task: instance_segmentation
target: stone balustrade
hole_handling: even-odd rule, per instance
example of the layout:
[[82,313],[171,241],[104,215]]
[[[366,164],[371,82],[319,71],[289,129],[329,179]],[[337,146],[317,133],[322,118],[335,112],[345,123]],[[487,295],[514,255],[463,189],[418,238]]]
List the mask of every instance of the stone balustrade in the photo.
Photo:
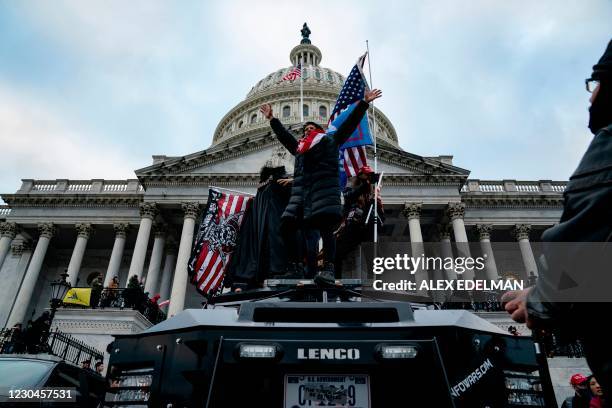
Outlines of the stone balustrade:
[[0,218],[5,218],[11,213],[11,209],[9,206],[5,205],[0,205]]
[[544,193],[563,193],[568,182],[560,181],[552,181],[548,180],[530,181],[504,180],[489,180],[469,179],[460,191],[463,193],[484,193],[488,194],[495,193],[517,193],[524,194],[535,193],[539,194]]
[[[116,193],[120,194],[133,193],[143,193],[143,188],[137,179],[119,180],[104,180],[100,179],[88,180],[69,180],[65,179],[49,180],[41,180],[23,179],[21,188],[16,192],[19,194],[34,194],[38,193],[45,194],[93,194],[97,193],[110,194]],[[0,215],[3,215],[3,208],[0,206]]]

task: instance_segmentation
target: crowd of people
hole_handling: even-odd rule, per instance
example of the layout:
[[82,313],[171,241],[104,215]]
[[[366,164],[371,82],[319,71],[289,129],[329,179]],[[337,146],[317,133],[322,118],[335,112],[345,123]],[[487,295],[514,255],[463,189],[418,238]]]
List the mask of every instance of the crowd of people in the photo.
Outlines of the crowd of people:
[[103,286],[103,281],[102,277],[99,273],[91,281],[90,285],[92,289],[90,300],[90,307],[95,308],[106,308],[110,307],[121,308],[128,308],[140,311],[146,317],[152,322],[157,323],[165,318],[165,314],[161,311],[158,303],[160,298],[159,294],[152,296],[147,292],[144,291],[144,279],[140,278],[136,275],[131,276],[128,281],[126,288],[120,288],[119,277],[115,275],[106,287]]
[[28,321],[25,327],[20,323],[15,324],[11,329],[4,332],[1,345],[0,353],[5,354],[22,353],[35,354],[40,352],[44,352],[48,350],[47,339],[49,335],[51,324],[50,312],[44,311],[38,318]]

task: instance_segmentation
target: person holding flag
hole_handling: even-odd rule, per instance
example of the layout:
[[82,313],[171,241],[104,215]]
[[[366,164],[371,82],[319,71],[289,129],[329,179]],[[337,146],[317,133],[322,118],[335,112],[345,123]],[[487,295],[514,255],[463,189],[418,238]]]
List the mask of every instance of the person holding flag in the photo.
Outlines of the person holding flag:
[[[307,237],[316,237],[317,239],[306,239],[307,253],[308,258],[318,251],[318,235],[323,239],[324,267],[314,278],[318,285],[331,285],[335,284],[334,265],[336,244],[334,233],[341,219],[342,214],[338,159],[340,147],[349,139],[366,114],[370,102],[382,96],[382,91],[375,89],[366,91],[364,87],[362,99],[354,103],[350,112],[338,126],[330,126],[327,133],[318,123],[308,122],[304,124],[302,137],[298,140],[275,118],[270,104],[264,104],[260,110],[270,122],[271,127],[280,142],[295,158],[294,179],[289,202],[281,218],[281,231],[286,240],[289,263],[289,270],[297,273],[298,249],[295,231],[305,229]],[[317,230],[319,234],[312,234]]]

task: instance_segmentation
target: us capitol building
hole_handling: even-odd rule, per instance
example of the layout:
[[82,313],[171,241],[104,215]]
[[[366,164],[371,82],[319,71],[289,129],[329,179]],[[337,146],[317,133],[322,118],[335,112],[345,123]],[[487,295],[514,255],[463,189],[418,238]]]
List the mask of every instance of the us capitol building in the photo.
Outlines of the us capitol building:
[[[152,163],[135,171],[135,178],[120,180],[24,179],[17,192],[0,195],[7,205],[0,206],[0,325],[9,327],[39,314],[49,306],[50,286],[66,269],[72,286],[89,286],[94,275],[102,274],[106,287],[114,276],[120,277],[120,287],[125,287],[129,275],[145,279],[145,291],[171,301],[168,312],[170,316],[186,308],[199,308],[202,298],[188,281],[187,266],[196,225],[212,185],[255,194],[263,164],[284,165],[292,172],[293,157],[277,142],[259,108],[264,103],[271,103],[276,116],[286,125],[299,129],[301,108],[305,119],[326,125],[345,77],[332,69],[321,66],[323,52],[309,40],[307,31],[300,43],[290,51],[288,65],[273,72],[255,83],[244,99],[222,117],[214,130],[211,146],[204,150],[177,157],[154,155]],[[409,242],[478,242],[486,249],[493,242],[516,242],[522,256],[511,259],[491,259],[487,266],[487,277],[493,279],[510,275],[526,278],[530,273],[537,275],[537,269],[529,241],[539,241],[542,231],[559,221],[566,182],[546,180],[482,180],[469,178],[470,171],[456,165],[451,155],[424,157],[401,149],[392,121],[375,108],[379,171],[384,171],[383,197],[386,221],[380,233],[380,241]],[[62,308],[56,315],[53,325],[104,349],[113,334],[134,333],[149,327],[152,323],[134,310]],[[300,83],[281,80],[298,62],[302,62],[304,104],[300,107]],[[487,319],[505,330],[511,323],[504,313],[491,312]]]

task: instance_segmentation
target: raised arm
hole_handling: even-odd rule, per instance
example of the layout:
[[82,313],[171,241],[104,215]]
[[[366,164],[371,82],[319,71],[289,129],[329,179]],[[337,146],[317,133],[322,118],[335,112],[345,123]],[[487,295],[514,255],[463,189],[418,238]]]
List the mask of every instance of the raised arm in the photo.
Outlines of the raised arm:
[[294,136],[286,129],[278,119],[273,116],[272,108],[270,104],[265,104],[261,106],[260,110],[266,119],[270,120],[270,125],[280,143],[293,155],[295,155],[297,149],[298,143]]
[[382,96],[382,90],[374,89],[366,92],[363,100],[361,100],[345,121],[341,124],[333,135],[336,142],[340,147],[353,133],[359,124],[367,110],[370,102]]

